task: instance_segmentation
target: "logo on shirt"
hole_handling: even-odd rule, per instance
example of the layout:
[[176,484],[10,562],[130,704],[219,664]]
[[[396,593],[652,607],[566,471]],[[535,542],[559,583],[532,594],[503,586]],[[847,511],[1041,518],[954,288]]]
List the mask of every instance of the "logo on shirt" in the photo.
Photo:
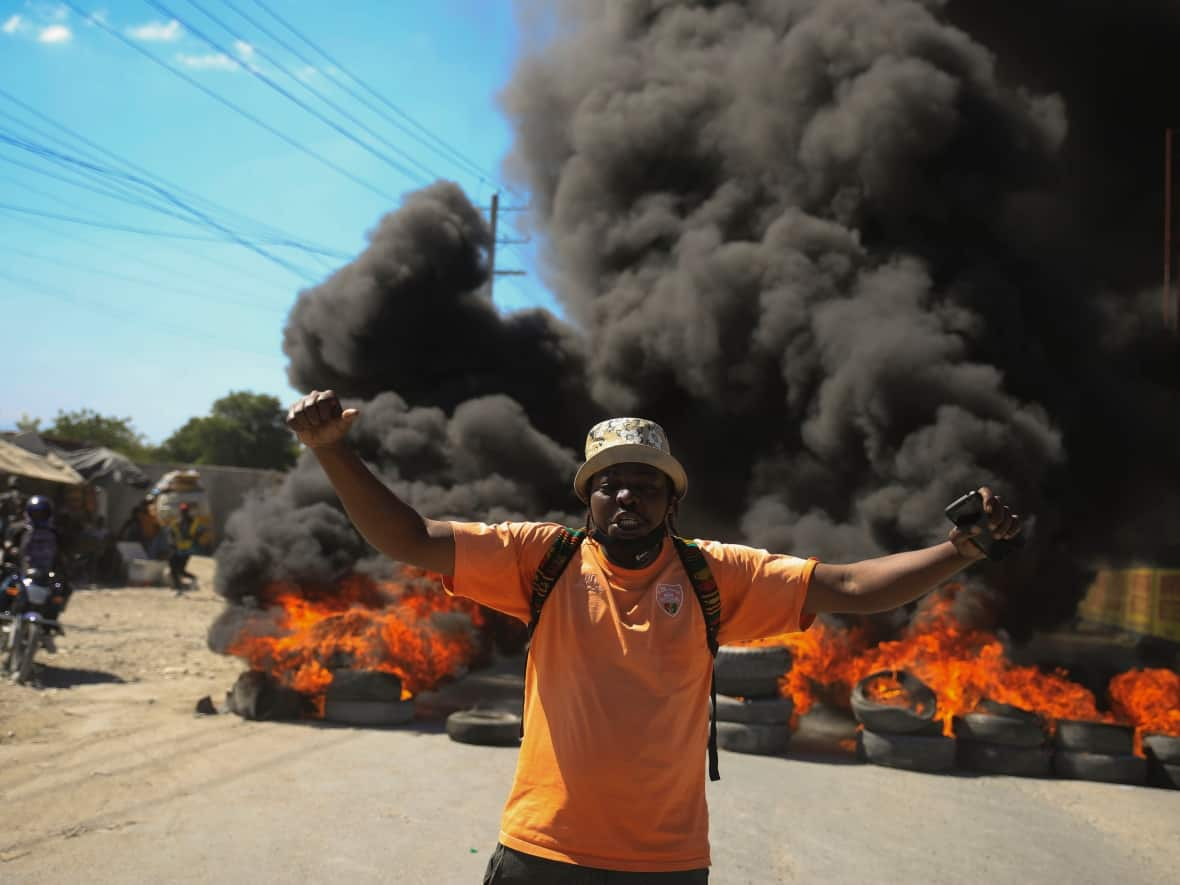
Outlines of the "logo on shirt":
[[659,584],[657,588],[657,604],[670,616],[676,616],[682,607],[684,599],[684,592],[682,586],[678,584]]
[[596,575],[592,573],[585,573],[583,576],[583,581],[586,588],[589,592],[600,593],[601,589]]

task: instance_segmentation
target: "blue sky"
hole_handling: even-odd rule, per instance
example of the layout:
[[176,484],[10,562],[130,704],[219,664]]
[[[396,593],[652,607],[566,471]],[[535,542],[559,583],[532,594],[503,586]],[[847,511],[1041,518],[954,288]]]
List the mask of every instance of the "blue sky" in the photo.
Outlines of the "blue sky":
[[[67,4],[0,0],[0,292],[8,360],[0,397],[0,429],[12,429],[22,413],[50,423],[59,410],[90,409],[131,420],[148,439],[156,443],[232,389],[275,394],[285,404],[298,394],[287,385],[280,333],[299,290],[323,278],[363,248],[367,231],[408,192],[438,177],[457,180],[480,206],[499,188],[504,205],[521,203],[501,183],[500,167],[512,135],[495,102],[518,53],[516,19],[508,0],[342,0],[338,3],[277,0],[70,0]],[[534,274],[497,280],[495,298],[502,309],[555,304]],[[531,247],[517,246],[499,256],[498,265],[533,269]],[[335,129],[266,84],[264,77],[337,124]],[[281,137],[202,91],[201,87],[240,107]],[[144,56],[145,51],[191,79],[190,83]]]

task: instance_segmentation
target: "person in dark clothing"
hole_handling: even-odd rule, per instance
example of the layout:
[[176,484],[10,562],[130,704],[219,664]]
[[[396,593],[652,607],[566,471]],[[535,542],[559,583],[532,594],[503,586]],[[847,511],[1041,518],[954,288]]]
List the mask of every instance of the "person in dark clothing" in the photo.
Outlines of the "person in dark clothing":
[[196,576],[186,570],[187,564],[198,542],[198,530],[196,522],[191,513],[191,506],[187,503],[181,503],[178,508],[180,517],[170,526],[171,551],[169,559],[172,586],[179,594],[196,582]]

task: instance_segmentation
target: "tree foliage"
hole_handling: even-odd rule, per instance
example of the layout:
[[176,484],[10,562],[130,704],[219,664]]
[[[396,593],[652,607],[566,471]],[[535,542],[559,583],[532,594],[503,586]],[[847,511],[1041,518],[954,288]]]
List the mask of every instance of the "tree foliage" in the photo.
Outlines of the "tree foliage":
[[177,462],[285,470],[294,464],[298,449],[285,423],[285,412],[276,396],[239,391],[231,393],[215,402],[209,416],[192,418],[163,442],[156,454],[162,460]]
[[[104,446],[124,454],[133,459],[143,460],[149,456],[151,451],[143,436],[134,429],[131,419],[102,415],[94,410],[84,408],[74,411],[59,410],[53,424],[43,431],[45,436],[95,446]],[[36,430],[39,420],[37,420],[32,429]]]

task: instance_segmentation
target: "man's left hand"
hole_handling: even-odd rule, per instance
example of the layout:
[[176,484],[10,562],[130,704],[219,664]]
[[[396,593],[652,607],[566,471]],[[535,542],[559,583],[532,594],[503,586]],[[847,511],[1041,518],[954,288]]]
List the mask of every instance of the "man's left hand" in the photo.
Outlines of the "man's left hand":
[[[1015,537],[1022,529],[1021,518],[1006,505],[987,487],[982,487],[978,490],[982,498],[983,507],[988,519],[988,527],[994,540],[1006,540]],[[973,561],[985,558],[985,554],[981,548],[971,540],[973,536],[980,534],[984,529],[976,524],[965,528],[953,527],[949,534],[949,539],[960,555]]]

